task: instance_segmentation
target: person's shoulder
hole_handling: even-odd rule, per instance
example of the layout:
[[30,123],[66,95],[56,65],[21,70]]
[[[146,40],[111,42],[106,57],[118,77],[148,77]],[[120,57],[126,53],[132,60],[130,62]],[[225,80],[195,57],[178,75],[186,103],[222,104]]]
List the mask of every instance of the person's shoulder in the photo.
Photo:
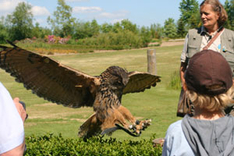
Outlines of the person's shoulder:
[[190,31],[198,31],[202,29],[202,27],[197,27],[199,28],[192,28],[188,30]]
[[234,35],[234,31],[230,29],[225,28],[224,31],[226,31],[228,35],[229,34],[230,36],[230,34],[233,35]]
[[234,32],[233,30],[226,28],[223,30],[227,31]]
[[6,89],[2,83],[0,81],[0,91],[5,91]]
[[226,118],[226,120],[231,120],[234,124],[234,116],[230,114],[227,114],[224,119]]
[[3,85],[0,80],[0,87],[4,86]]
[[202,31],[202,27],[198,27],[200,28],[195,28],[189,29],[188,33],[191,34],[200,34]]
[[176,133],[181,131],[182,129],[181,124],[182,120],[179,120],[175,122],[170,125],[167,131],[167,133]]
[[188,30],[190,31],[188,32],[197,32],[198,30],[198,28],[193,28]]

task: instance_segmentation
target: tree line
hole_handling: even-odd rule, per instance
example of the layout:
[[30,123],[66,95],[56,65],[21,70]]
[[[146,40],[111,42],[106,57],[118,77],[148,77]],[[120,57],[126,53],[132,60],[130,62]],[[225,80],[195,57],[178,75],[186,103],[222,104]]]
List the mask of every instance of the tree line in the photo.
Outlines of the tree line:
[[[178,21],[176,21],[172,18],[166,19],[163,26],[154,23],[149,26],[138,26],[127,19],[121,21],[113,24],[106,23],[99,25],[95,19],[91,21],[85,22],[80,21],[72,16],[72,7],[66,4],[64,0],[58,0],[58,4],[56,9],[51,16],[46,19],[51,28],[43,27],[38,23],[33,24],[34,17],[31,11],[32,6],[25,2],[19,3],[13,12],[5,17],[2,16],[0,20],[0,43],[5,43],[6,39],[11,41],[20,40],[27,38],[35,38],[40,39],[51,38],[50,34],[60,39],[68,38],[66,39],[71,44],[100,45],[121,45],[133,47],[145,47],[153,40],[159,41],[165,38],[169,39],[180,38],[184,38],[188,30],[189,29],[198,27],[201,25],[199,11],[199,3],[195,0],[182,0],[179,5],[180,17]],[[225,27],[234,30],[234,0],[226,0],[224,6],[228,14],[228,20],[225,24]]]

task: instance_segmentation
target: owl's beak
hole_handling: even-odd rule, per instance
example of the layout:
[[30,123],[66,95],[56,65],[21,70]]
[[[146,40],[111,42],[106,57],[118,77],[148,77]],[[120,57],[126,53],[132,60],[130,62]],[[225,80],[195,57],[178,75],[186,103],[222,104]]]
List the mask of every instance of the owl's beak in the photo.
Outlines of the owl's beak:
[[122,81],[124,85],[125,86],[126,86],[129,80],[130,79],[123,79],[123,81]]

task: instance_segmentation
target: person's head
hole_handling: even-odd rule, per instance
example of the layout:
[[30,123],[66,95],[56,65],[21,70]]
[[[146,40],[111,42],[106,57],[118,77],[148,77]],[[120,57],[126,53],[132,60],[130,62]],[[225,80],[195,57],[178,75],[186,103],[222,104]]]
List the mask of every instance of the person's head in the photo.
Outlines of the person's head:
[[204,50],[197,53],[190,59],[188,67],[185,72],[184,78],[186,83],[187,91],[188,96],[189,95],[190,99],[196,108],[203,109],[212,112],[221,110],[226,107],[227,104],[229,104],[234,96],[234,91],[231,68],[226,60],[220,53],[210,50]]
[[209,30],[217,27],[218,28],[224,24],[228,18],[227,13],[223,6],[219,1],[220,0],[204,0],[200,5],[200,14],[201,20],[203,24],[204,27]]

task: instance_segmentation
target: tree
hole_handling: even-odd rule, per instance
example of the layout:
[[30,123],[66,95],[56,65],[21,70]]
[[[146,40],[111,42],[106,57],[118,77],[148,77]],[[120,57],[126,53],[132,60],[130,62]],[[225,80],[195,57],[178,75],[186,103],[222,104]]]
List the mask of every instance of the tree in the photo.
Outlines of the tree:
[[189,29],[198,27],[200,22],[199,7],[199,5],[197,1],[195,0],[182,0],[182,2],[180,2],[180,4],[179,8],[181,12],[180,19],[180,21],[181,19],[180,24],[183,24],[185,25],[183,26],[180,25],[180,28],[184,27],[185,31],[187,31]]
[[143,26],[142,28],[141,26],[140,33],[140,34],[143,44],[144,47],[148,46],[148,42],[149,44],[152,38],[150,30],[148,27]]
[[34,27],[32,31],[32,36],[38,38],[43,38],[47,35],[51,35],[51,33],[52,33],[50,29],[46,28],[40,27],[38,22],[37,22]]
[[5,42],[8,38],[8,33],[7,28],[4,23],[4,17],[2,16],[0,20],[0,43],[5,43]]
[[100,32],[100,27],[95,19],[93,20],[92,21],[90,25],[91,29],[91,36],[97,36]]
[[150,29],[151,34],[152,38],[161,39],[163,36],[163,26],[162,28],[160,24],[151,24]]
[[185,25],[184,21],[180,18],[177,22],[177,33],[178,37],[185,37],[185,36],[187,32],[185,30]]
[[116,22],[116,24],[115,22],[113,26],[112,29],[113,27],[112,31],[116,33],[118,33],[118,32],[123,30],[121,26],[120,22]]
[[137,28],[136,24],[134,24],[130,21],[126,19],[125,19],[121,21],[121,25],[123,30],[128,30],[136,34],[137,34]]
[[226,23],[226,27],[230,29],[234,30],[234,0],[230,0],[230,2],[227,0],[226,0],[224,6],[225,9],[228,15],[228,19]]
[[97,36],[98,35],[100,30],[100,26],[98,24],[96,20],[92,20],[92,22],[75,22],[74,26],[74,30],[73,37],[75,39],[81,39],[89,37]]
[[177,36],[177,32],[176,25],[173,18],[169,18],[165,21],[164,26],[164,32],[166,36],[166,37],[171,38],[176,38]]
[[7,19],[8,23],[11,23],[10,28],[10,38],[12,41],[17,40],[25,39],[26,38],[31,37],[31,34],[33,26],[33,15],[31,11],[32,6],[24,2],[20,2],[22,3],[19,3],[15,9],[15,10],[12,15],[8,15],[6,21]]
[[82,39],[87,37],[87,35],[85,31],[85,23],[82,23],[77,21],[76,23],[75,21],[74,28],[74,32],[72,36],[74,39]]
[[101,32],[103,33],[107,33],[112,31],[112,25],[107,23],[105,23],[101,25],[100,28]]
[[57,35],[63,37],[70,35],[73,33],[73,28],[75,20],[75,18],[72,18],[71,14],[72,12],[72,8],[68,5],[66,5],[65,0],[58,0],[58,5],[56,9],[58,9],[53,13],[54,19],[53,19],[49,16],[47,19],[48,24],[50,24],[55,35]]

